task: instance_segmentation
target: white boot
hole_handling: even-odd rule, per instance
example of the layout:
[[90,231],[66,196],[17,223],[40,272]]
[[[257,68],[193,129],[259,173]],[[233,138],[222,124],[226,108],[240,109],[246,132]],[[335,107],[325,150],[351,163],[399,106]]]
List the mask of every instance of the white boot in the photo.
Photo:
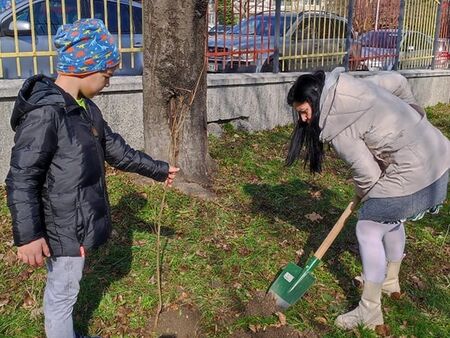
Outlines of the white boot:
[[373,329],[378,325],[382,325],[384,322],[381,307],[381,292],[382,284],[374,283],[367,281],[365,281],[363,293],[361,299],[357,308],[345,314],[338,316],[335,323],[338,327],[346,329],[352,329],[356,327],[360,324],[368,328]]
[[401,260],[397,262],[388,262],[386,276],[382,286],[382,292],[387,295],[390,296],[394,293],[396,293],[400,294],[401,290],[400,291],[399,278],[399,273],[401,264]]
[[[382,286],[382,293],[386,294],[386,295],[390,296],[395,293],[401,294],[399,282],[399,273],[402,260],[396,262],[392,262],[388,261],[387,266],[386,276]],[[357,276],[353,279],[357,282],[358,286],[362,288],[364,285],[364,275],[362,274],[359,276]]]

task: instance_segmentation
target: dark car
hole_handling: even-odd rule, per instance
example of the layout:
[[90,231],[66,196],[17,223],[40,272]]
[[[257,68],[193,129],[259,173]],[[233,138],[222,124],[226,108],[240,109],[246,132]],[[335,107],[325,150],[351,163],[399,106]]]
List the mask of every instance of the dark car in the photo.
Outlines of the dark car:
[[[217,34],[209,37],[208,42],[208,72],[257,72],[272,71],[275,48],[275,40],[278,39],[282,71],[305,70],[315,68],[330,68],[343,63],[345,52],[347,22],[345,18],[326,12],[304,12],[299,13],[289,12],[281,12],[280,27],[276,29],[276,14],[259,14],[248,18],[235,25],[231,31],[224,35]],[[351,56],[358,51],[353,42],[354,34],[352,30],[352,37]]]
[[[396,61],[398,34],[398,29],[381,29],[367,32],[361,35],[360,39],[361,49],[361,60],[362,68],[368,70],[392,70]],[[431,37],[421,32],[415,31],[404,30],[400,41],[399,58],[397,67],[400,69],[417,68],[430,68],[433,55],[434,39]],[[440,39],[438,42],[438,47],[435,64],[439,68],[448,68],[448,64],[449,60],[446,40]]]
[[[28,77],[36,73],[40,73],[51,76],[55,76],[56,56],[45,55],[50,51],[54,51],[53,38],[59,26],[64,23],[72,23],[79,18],[94,17],[104,21],[111,33],[115,36],[120,48],[125,49],[142,47],[142,3],[131,1],[131,17],[130,13],[130,1],[120,0],[120,18],[118,22],[118,2],[111,0],[106,1],[106,14],[107,18],[105,22],[105,0],[52,0],[47,13],[47,0],[34,0],[32,14],[30,10],[29,1],[21,2],[16,5],[16,26],[18,37],[16,50],[16,42],[14,36],[14,24],[13,13],[11,8],[0,14],[0,53],[10,53],[0,58],[2,73],[0,77],[8,79]],[[121,66],[116,75],[141,75],[143,70],[142,52],[127,52],[121,54]],[[14,57],[16,52],[27,53],[27,56]],[[120,40],[119,37],[119,22],[120,26]],[[30,22],[33,16],[34,23]],[[18,72],[18,63],[21,73]],[[35,53],[32,49],[35,45]]]

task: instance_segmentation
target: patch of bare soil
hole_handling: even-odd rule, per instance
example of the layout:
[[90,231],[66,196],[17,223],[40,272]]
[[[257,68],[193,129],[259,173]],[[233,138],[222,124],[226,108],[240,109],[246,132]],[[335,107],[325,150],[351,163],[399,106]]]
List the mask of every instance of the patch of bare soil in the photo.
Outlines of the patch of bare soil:
[[300,332],[288,326],[283,326],[278,328],[276,327],[269,327],[265,329],[262,329],[256,332],[248,332],[241,330],[234,333],[230,338],[318,338],[319,336],[311,332]]
[[251,298],[245,306],[244,315],[249,316],[267,317],[273,315],[278,316],[279,321],[278,323],[266,326],[256,325],[249,325],[248,330],[241,330],[234,332],[231,336],[231,338],[306,338],[318,338],[319,336],[311,332],[300,332],[286,324],[286,318],[281,309],[277,306],[275,298],[271,294],[267,294],[263,291],[257,291],[253,293]]
[[[200,312],[191,306],[186,305],[175,309],[170,309],[161,313],[159,318],[158,325],[156,329],[157,337],[162,338],[193,338],[200,337],[200,321],[201,317]],[[154,318],[152,318],[148,327],[148,333],[153,332]]]
[[275,298],[271,294],[267,294],[263,291],[257,291],[251,295],[252,297],[246,305],[245,308],[245,316],[270,316],[279,311],[281,311],[276,304]]

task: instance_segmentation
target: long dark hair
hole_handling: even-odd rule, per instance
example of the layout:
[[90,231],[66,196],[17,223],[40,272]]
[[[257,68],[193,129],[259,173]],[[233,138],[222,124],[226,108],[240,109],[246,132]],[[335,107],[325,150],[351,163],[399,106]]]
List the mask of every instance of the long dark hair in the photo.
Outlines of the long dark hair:
[[320,112],[320,99],[325,81],[325,73],[321,70],[311,74],[307,74],[299,76],[294,85],[290,88],[287,99],[288,104],[292,107],[294,103],[301,103],[308,102],[312,109],[312,117],[309,124],[299,119],[292,134],[285,165],[290,166],[296,162],[300,157],[301,151],[303,147],[305,148],[304,157],[304,164],[305,168],[309,164],[310,173],[320,173],[322,169],[322,163],[324,155],[323,144],[320,140],[319,137],[321,131],[319,126]]

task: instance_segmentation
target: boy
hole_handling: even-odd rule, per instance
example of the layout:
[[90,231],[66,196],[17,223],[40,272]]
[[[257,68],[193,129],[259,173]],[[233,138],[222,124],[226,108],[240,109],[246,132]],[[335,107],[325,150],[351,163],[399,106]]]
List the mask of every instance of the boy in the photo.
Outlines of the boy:
[[119,134],[114,133],[104,120],[98,107],[90,100],[109,84],[109,80],[119,62],[119,53],[113,38],[100,19],[82,19],[77,22],[60,27],[55,37],[55,45],[58,51],[57,77],[56,82],[42,75],[34,76],[26,80],[18,95],[11,119],[11,126],[16,133],[9,172],[6,180],[8,205],[12,215],[14,240],[18,248],[18,259],[32,266],[43,265],[43,256],[47,257],[47,281],[44,296],[45,331],[48,338],[80,337],[73,330],[72,311],[77,298],[86,252],[106,242],[111,230],[110,208],[105,183],[104,161],[119,169],[140,174],[171,185],[179,169],[152,158],[142,152],[132,149]]

